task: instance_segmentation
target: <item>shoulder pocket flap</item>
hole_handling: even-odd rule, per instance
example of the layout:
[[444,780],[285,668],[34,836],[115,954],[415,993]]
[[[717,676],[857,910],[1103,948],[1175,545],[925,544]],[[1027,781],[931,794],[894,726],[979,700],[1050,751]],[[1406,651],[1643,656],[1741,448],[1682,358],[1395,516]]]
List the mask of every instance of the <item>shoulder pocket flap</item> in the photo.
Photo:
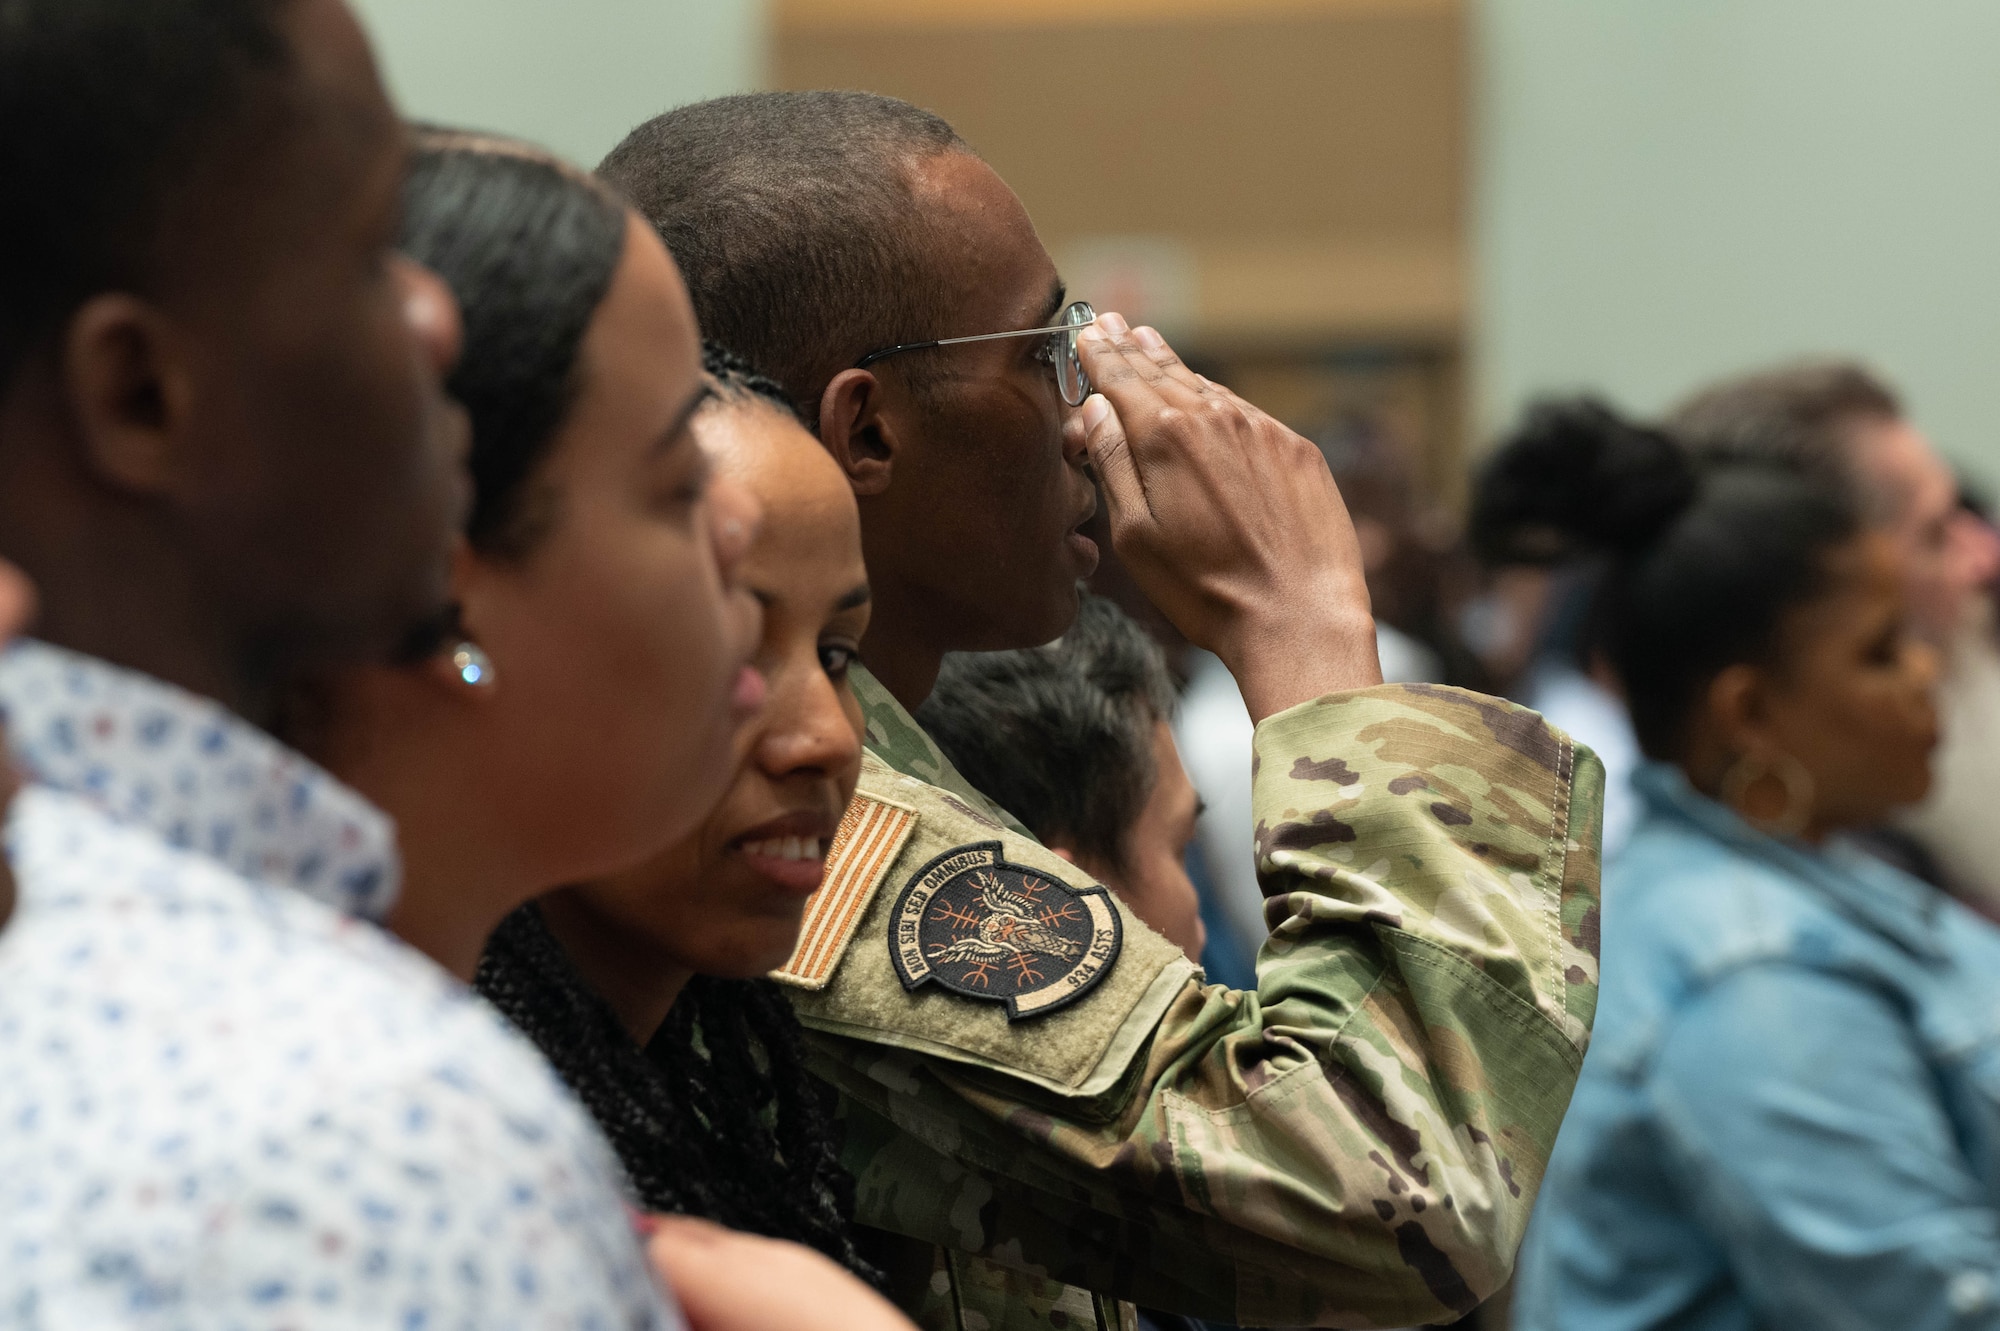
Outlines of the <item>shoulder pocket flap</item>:
[[[1066,1096],[1096,1096],[1118,1082],[1165,1010],[1197,968],[1083,872],[1028,838],[1006,830],[942,789],[900,774],[866,753],[856,801],[913,813],[892,863],[886,866],[887,891],[867,890],[842,949],[833,955],[830,974],[814,989],[794,980],[793,1003],[806,1027],[856,1040],[936,1056],[979,1070],[1014,1077]],[[1116,951],[1073,999],[1009,1017],[1009,1006],[907,975],[895,959],[896,908],[908,889],[962,849],[991,855],[996,842],[1004,867],[1051,880],[1050,891],[1081,893],[1116,914]],[[1036,931],[1019,932],[1004,918],[988,930],[1000,946],[1037,943]],[[1071,955],[1080,966],[1089,958],[1082,944],[1043,941],[1059,964]],[[1012,978],[1002,964],[994,970],[996,985]]]

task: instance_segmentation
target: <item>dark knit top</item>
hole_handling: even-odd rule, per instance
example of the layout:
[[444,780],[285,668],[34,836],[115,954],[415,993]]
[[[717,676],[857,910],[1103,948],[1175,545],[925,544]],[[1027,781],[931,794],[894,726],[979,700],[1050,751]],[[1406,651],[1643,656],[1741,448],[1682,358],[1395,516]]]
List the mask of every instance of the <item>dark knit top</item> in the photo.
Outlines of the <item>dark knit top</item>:
[[688,984],[653,1040],[644,1049],[632,1040],[607,1002],[589,988],[531,902],[507,918],[491,938],[476,975],[475,986],[539,1046],[603,1130],[625,1168],[636,1204],[646,1210],[696,1215],[739,1230],[806,1243],[872,1281],[876,1274],[856,1252],[852,1232],[853,1182],[839,1164],[828,1089],[806,1071],[801,1027],[781,990],[768,980],[736,981],[697,976]]

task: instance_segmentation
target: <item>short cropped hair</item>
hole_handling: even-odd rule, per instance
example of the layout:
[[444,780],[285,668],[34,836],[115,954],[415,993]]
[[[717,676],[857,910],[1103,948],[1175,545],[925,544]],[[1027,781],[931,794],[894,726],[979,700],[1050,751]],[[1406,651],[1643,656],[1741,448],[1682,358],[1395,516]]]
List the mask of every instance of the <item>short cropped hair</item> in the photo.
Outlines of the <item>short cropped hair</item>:
[[256,80],[286,70],[293,54],[281,24],[287,0],[0,0],[0,257],[0,384],[10,383],[25,357],[59,329],[82,303],[103,290],[145,291],[155,274],[159,228],[166,208],[227,131],[243,120]]
[[1848,487],[1877,521],[1894,515],[1880,510],[1900,502],[1897,496],[1874,495],[1856,472],[1852,451],[1858,428],[1901,419],[1903,407],[1892,387],[1857,362],[1809,361],[1755,372],[1708,386],[1677,408],[1665,424],[1702,462],[1743,462],[1771,465]]
[[971,151],[944,119],[898,99],[858,92],[749,93],[701,102],[663,114],[635,128],[599,165],[599,174],[626,195],[653,224],[682,269],[703,332],[786,386],[808,423],[817,423],[820,395],[833,376],[876,348],[940,335],[941,309],[928,230],[914,197],[911,166],[941,153]]
[[936,688],[915,716],[964,776],[1046,843],[1061,844],[1122,870],[1126,839],[1159,778],[1153,755],[1155,725],[1172,715],[1176,691],[1161,650],[1140,626],[1108,599],[1085,595],[1076,623],[1061,639],[1044,647],[1015,651],[947,655]]

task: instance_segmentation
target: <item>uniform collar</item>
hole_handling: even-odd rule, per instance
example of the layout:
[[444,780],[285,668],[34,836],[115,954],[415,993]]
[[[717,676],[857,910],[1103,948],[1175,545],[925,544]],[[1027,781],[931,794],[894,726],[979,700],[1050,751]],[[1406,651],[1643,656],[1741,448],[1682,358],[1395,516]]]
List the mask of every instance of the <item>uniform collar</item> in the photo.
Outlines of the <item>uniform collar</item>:
[[0,703],[14,756],[33,781],[82,797],[116,820],[146,827],[174,845],[211,858],[246,877],[301,891],[343,912],[381,920],[394,898],[400,874],[392,820],[327,773],[214,701],[109,663],[37,641],[21,641],[0,657]]
[[905,769],[909,766],[931,765],[940,768],[950,768],[950,762],[912,715],[866,667],[857,662],[850,666],[849,684],[863,714],[866,733],[866,747],[891,766],[907,775],[922,775]]
[[1820,848],[1792,838],[1774,837],[1756,829],[1729,808],[1695,790],[1677,766],[1649,760],[1633,772],[1632,783],[1653,816],[1688,823],[1741,855],[1769,864],[1811,888],[1838,911],[1920,959],[1941,960],[1949,955],[1944,936],[1944,896],[1939,890],[1836,837]]
[[864,667],[857,663],[850,666],[849,684],[865,719],[865,747],[893,771],[919,779],[953,794],[979,816],[1032,839],[1032,833],[966,779],[907,709]]

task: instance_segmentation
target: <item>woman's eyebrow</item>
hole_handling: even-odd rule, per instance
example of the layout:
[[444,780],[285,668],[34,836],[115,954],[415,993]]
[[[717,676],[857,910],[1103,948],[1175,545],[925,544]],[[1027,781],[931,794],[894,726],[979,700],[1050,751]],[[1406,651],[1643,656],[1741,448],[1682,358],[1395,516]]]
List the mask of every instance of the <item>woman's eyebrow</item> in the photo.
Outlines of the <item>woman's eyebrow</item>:
[[868,584],[861,584],[848,592],[837,601],[834,608],[837,611],[847,611],[868,603],[872,598],[872,593]]

